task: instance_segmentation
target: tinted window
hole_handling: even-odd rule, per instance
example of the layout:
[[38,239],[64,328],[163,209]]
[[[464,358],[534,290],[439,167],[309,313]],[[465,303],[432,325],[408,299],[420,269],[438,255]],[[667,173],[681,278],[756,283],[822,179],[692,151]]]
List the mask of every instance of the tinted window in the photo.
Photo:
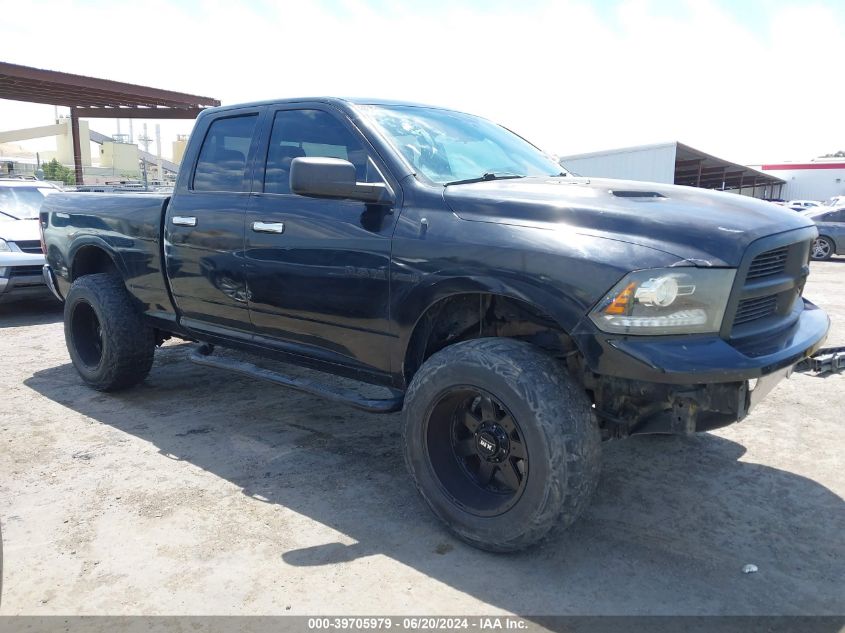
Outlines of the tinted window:
[[246,176],[247,159],[257,118],[256,114],[214,120],[209,128],[201,148],[194,177],[193,188],[199,191],[247,191]]
[[264,185],[265,193],[289,194],[290,163],[297,157],[324,157],[339,158],[350,162],[356,167],[357,181],[362,182],[382,182],[381,178],[362,144],[344,124],[333,116],[325,112],[317,110],[289,110],[276,112],[267,155]]

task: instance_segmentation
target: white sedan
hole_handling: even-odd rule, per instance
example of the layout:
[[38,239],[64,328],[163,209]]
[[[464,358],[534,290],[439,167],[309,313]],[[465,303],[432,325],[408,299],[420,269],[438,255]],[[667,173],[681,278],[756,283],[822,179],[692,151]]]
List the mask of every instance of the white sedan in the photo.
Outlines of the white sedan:
[[784,206],[796,211],[807,211],[813,209],[822,205],[823,203],[819,201],[811,200],[792,200],[785,203],[784,202]]
[[0,303],[20,298],[52,296],[42,274],[45,259],[42,250],[38,218],[38,213],[42,203],[46,196],[59,190],[55,186],[41,181],[10,179],[0,179]]

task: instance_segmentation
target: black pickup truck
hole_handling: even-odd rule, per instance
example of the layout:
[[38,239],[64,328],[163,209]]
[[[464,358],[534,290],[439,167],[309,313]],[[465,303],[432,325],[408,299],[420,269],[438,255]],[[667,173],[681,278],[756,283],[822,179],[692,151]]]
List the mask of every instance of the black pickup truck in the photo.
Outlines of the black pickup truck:
[[[450,110],[408,104],[320,98],[264,102],[205,110],[198,118],[172,195],[60,193],[49,197],[41,213],[47,281],[65,302],[65,336],[72,361],[85,383],[104,392],[133,386],[150,372],[155,348],[171,336],[197,342],[191,360],[293,387],[376,412],[403,411],[405,461],[420,493],[436,515],[458,536],[479,547],[496,551],[515,550],[539,541],[555,525],[569,525],[585,507],[598,479],[601,440],[639,433],[689,433],[717,428],[742,419],[775,383],[821,346],[830,325],[825,313],[802,297],[816,226],[801,215],[749,197],[684,187],[574,177],[523,138],[484,119]],[[215,346],[229,347],[383,387],[384,398],[366,397],[332,379],[311,382],[213,352]]]

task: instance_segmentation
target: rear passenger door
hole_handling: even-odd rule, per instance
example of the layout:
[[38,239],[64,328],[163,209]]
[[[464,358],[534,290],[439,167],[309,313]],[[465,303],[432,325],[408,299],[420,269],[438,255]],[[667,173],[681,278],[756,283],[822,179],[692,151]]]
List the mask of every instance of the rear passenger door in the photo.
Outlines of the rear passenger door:
[[197,155],[185,156],[185,165],[195,164],[195,169],[185,176],[180,175],[178,186],[166,213],[164,231],[166,265],[175,304],[181,314],[181,323],[188,328],[217,334],[250,336],[251,330],[248,307],[248,295],[243,254],[245,216],[252,187],[252,176],[261,109],[251,109],[223,112],[207,121],[194,132],[204,136]]
[[354,163],[358,182],[385,182],[398,194],[398,185],[389,181],[387,171],[366,141],[344,114],[321,104],[294,104],[268,111],[266,132],[262,136],[269,139],[256,172],[256,186],[247,215],[245,249],[251,316],[259,342],[322,359],[380,373],[388,373],[390,244],[396,216],[391,209],[349,200],[316,199],[293,194],[289,187],[290,164],[296,157],[335,157]]

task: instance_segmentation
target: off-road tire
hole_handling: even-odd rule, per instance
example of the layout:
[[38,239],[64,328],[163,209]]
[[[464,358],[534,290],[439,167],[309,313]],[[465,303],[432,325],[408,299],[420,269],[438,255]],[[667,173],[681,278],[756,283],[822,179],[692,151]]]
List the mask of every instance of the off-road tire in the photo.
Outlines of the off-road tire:
[[[66,299],[64,309],[64,327],[66,344],[73,364],[85,383],[99,391],[113,391],[128,388],[143,381],[151,369],[155,348],[154,330],[145,324],[122,280],[116,275],[105,273],[82,276],[72,284]],[[95,326],[85,325],[94,315],[99,326],[95,333],[90,330]]]
[[[587,396],[561,364],[539,348],[527,343],[505,338],[482,338],[454,344],[431,356],[414,376],[407,392],[403,412],[403,439],[406,464],[419,492],[432,511],[457,536],[475,547],[496,552],[518,551],[541,542],[553,528],[571,526],[588,504],[599,478],[601,445],[600,435]],[[522,430],[530,460],[523,492],[511,508],[496,516],[478,516],[462,507],[449,493],[435,471],[427,446],[429,418],[436,405],[450,389],[466,385],[491,394],[510,410]]]

